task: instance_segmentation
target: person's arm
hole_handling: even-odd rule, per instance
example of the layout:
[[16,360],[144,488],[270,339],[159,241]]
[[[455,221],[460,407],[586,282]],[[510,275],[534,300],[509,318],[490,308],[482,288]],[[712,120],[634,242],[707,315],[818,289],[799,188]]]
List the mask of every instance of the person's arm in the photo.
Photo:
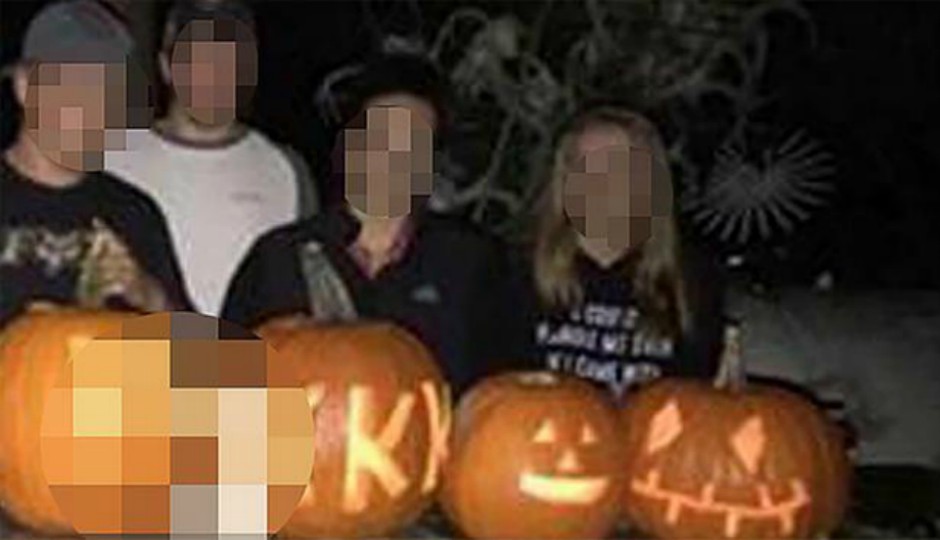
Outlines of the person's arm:
[[281,145],[281,149],[291,166],[297,186],[297,218],[302,219],[312,216],[317,213],[320,205],[316,187],[315,179],[307,162],[299,152],[295,151],[292,147],[285,145]]
[[693,316],[691,329],[679,343],[678,359],[685,374],[700,377],[711,377],[715,375],[722,350],[724,328],[727,320],[725,309],[725,292],[726,280],[723,269],[716,259],[703,250],[688,248],[686,252],[686,284]]
[[173,245],[168,226],[162,212],[153,200],[141,197],[136,202],[115,226],[116,233],[129,241],[128,247],[133,257],[138,263],[143,274],[143,281],[152,280],[161,290],[163,298],[160,302],[146,306],[136,306],[147,309],[192,311],[194,307],[186,287],[180,264]]
[[297,259],[290,242],[275,231],[260,238],[252,247],[239,266],[228,288],[221,315],[223,319],[247,328],[253,328],[274,317],[308,312],[309,308]]
[[528,343],[529,331],[529,318],[522,274],[516,266],[516,258],[512,257],[509,245],[494,239],[487,243],[476,283],[476,290],[472,293],[473,305],[471,322],[474,326],[474,342],[477,348],[473,355],[480,361],[480,374],[491,375],[509,370],[521,369],[531,366],[531,348]]

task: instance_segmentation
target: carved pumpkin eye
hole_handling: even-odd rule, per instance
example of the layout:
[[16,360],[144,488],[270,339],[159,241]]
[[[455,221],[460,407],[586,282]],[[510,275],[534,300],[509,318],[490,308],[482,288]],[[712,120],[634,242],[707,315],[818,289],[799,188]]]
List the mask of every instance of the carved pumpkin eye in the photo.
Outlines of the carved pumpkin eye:
[[742,425],[731,438],[730,442],[737,456],[748,471],[752,474],[756,473],[766,445],[766,436],[762,419],[758,416],[750,416]]
[[646,443],[646,452],[649,454],[655,453],[669,445],[681,434],[683,427],[681,412],[675,400],[670,400],[667,404],[656,413],[652,420]]
[[556,430],[553,422],[549,420],[544,420],[540,425],[533,440],[535,443],[542,444],[548,444],[555,443],[557,440]]
[[584,424],[582,428],[581,439],[581,443],[584,445],[593,445],[598,443],[599,439],[594,429],[588,424]]

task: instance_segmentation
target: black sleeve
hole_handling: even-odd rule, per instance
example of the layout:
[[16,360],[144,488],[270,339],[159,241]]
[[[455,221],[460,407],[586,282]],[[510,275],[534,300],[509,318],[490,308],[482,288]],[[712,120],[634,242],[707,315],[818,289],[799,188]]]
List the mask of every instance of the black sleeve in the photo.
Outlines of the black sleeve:
[[528,335],[528,312],[522,308],[524,304],[524,290],[520,287],[522,278],[506,243],[494,240],[487,244],[484,266],[477,281],[472,322],[477,332],[474,341],[478,348],[475,356],[480,359],[482,374],[490,375],[508,370],[521,368],[528,365],[529,347],[526,339]]
[[678,355],[680,363],[687,375],[701,377],[712,377],[716,373],[722,350],[723,333],[726,320],[725,307],[725,293],[726,279],[722,268],[715,257],[701,249],[686,249],[686,285],[692,312],[692,324],[690,330],[680,342]]
[[263,236],[255,243],[241,263],[229,285],[221,314],[221,318],[246,328],[253,328],[271,317],[301,312],[310,312],[305,292],[304,283],[296,253],[297,245],[278,231]]
[[178,258],[175,251],[167,223],[163,214],[156,202],[140,192],[133,192],[130,196],[130,200],[118,218],[119,223],[114,223],[116,232],[128,239],[128,247],[145,272],[160,283],[173,309],[178,310],[193,311],[193,304],[188,294]]

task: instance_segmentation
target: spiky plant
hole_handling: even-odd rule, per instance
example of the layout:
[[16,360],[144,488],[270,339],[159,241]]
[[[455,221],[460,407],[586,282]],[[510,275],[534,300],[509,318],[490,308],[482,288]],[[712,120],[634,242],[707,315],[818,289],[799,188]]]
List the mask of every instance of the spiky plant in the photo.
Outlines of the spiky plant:
[[[500,232],[517,231],[544,185],[553,137],[560,121],[586,101],[625,101],[656,116],[666,130],[669,155],[677,172],[682,210],[691,212],[695,222],[726,240],[745,241],[776,229],[787,231],[814,206],[820,204],[825,175],[831,172],[831,160],[799,132],[778,146],[763,147],[749,136],[752,117],[769,101],[761,87],[771,33],[765,22],[770,15],[786,13],[804,22],[815,40],[810,17],[796,0],[756,0],[733,2],[722,0],[592,0],[568,1],[544,0],[540,3],[499,4],[504,13],[490,13],[479,8],[457,7],[431,32],[412,28],[407,37],[380,35],[383,49],[422,55],[441,68],[455,89],[455,141],[436,159],[442,174],[435,187],[435,204],[441,209],[466,212]],[[339,82],[357,72],[357,66],[345,66],[327,78],[320,96],[329,111]],[[417,1],[403,2],[411,12],[420,12]],[[714,113],[715,101],[724,104]]]
[[786,233],[791,232],[799,221],[808,219],[812,209],[823,205],[832,186],[826,181],[834,169],[832,155],[821,148],[821,143],[807,137],[803,131],[795,131],[780,144],[750,152],[746,140],[734,139],[726,141],[716,153],[715,162],[701,191],[690,191],[685,194],[683,205],[705,234],[716,234],[726,242],[744,244],[758,237],[765,239],[771,237],[776,227]]

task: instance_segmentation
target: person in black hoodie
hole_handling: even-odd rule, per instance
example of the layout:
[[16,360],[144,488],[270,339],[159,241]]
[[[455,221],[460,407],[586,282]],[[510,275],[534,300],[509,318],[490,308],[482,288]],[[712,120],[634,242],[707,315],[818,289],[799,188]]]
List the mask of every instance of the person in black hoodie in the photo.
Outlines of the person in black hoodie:
[[118,178],[100,171],[105,142],[111,142],[113,133],[120,134],[124,101],[122,81],[130,45],[115,37],[114,27],[96,2],[74,2],[52,4],[35,17],[26,33],[21,59],[6,71],[12,78],[14,94],[26,113],[15,141],[0,158],[0,327],[37,301],[90,308],[105,307],[143,311],[187,309],[190,305],[163,216],[155,201]]
[[632,387],[663,375],[708,377],[715,372],[720,351],[723,322],[719,273],[702,255],[681,242],[673,212],[672,180],[661,139],[654,125],[641,115],[616,107],[598,106],[578,114],[564,129],[557,143],[552,175],[540,206],[534,248],[516,276],[522,280],[516,285],[524,298],[523,365],[505,367],[556,370],[594,381],[620,398]]
[[344,321],[365,319],[391,321],[412,332],[435,355],[455,393],[459,394],[483,375],[501,338],[500,289],[505,273],[503,253],[497,241],[468,223],[430,211],[426,204],[431,191],[433,142],[444,112],[441,84],[432,67],[407,57],[377,59],[365,72],[366,79],[359,83],[359,100],[354,119],[348,123],[337,148],[341,158],[343,197],[317,216],[276,229],[261,237],[250,250],[230,284],[222,314],[224,319],[251,329],[269,321]]

